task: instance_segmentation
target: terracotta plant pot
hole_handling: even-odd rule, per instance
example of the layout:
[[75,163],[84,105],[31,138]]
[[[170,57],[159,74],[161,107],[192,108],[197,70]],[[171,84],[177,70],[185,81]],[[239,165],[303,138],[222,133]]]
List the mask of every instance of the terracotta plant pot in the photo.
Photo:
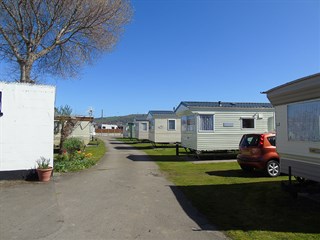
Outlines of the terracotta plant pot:
[[52,173],[53,169],[51,166],[50,168],[44,169],[39,169],[41,168],[36,169],[37,171],[38,177],[40,182],[41,181],[46,182],[50,180]]

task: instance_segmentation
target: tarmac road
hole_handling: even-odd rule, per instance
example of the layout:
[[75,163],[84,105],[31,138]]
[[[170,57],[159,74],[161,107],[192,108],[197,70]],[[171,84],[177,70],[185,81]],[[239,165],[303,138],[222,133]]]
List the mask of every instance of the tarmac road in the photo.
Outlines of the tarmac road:
[[215,230],[186,200],[179,190],[162,176],[156,164],[146,155],[141,151],[136,150],[129,146],[110,138],[104,138],[108,151],[103,159],[93,168],[77,173],[71,173],[55,176],[53,180],[48,183],[32,182],[0,183],[1,190],[0,199],[0,239],[7,240],[15,239],[24,240],[42,239],[49,240],[108,240],[114,239],[118,240],[127,239],[164,240],[214,240],[227,239],[223,233]]

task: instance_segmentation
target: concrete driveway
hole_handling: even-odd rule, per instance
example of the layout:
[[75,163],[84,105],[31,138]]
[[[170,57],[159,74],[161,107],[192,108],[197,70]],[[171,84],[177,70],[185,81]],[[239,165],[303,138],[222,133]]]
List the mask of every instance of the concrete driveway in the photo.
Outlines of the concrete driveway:
[[89,240],[108,239],[115,239],[120,240],[125,239],[172,240],[177,239],[186,240],[227,239],[221,232],[217,231],[193,208],[179,191],[161,175],[156,164],[149,159],[143,152],[136,150],[129,146],[110,138],[104,138],[108,151],[99,164],[90,169],[81,172],[58,175],[49,183],[29,182],[0,182],[1,189],[0,202],[0,238],[8,240],[13,239],[42,239],[51,240],[56,239],[63,240],[84,239]]

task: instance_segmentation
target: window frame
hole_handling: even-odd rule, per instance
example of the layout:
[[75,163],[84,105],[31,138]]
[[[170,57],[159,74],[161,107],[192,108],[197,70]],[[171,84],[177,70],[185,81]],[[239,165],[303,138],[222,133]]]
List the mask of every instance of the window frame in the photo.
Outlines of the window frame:
[[[240,121],[241,119],[241,129],[245,130],[250,129],[255,129],[256,127],[256,119],[252,117],[241,117]],[[243,124],[243,120],[253,120],[253,128],[244,127]]]
[[320,111],[320,98],[315,100],[298,102],[296,103],[291,103],[287,105],[287,140],[290,142],[318,142],[320,139],[320,118],[318,118]]
[[[203,133],[211,133],[215,132],[215,114],[206,114],[202,113],[204,114],[199,114],[197,118],[198,120],[198,132]],[[201,117],[204,116],[211,116],[212,118],[212,131],[211,129],[209,130],[205,130],[201,129]]]
[[[145,122],[140,123],[141,125],[141,131],[146,132],[148,131],[148,124]],[[145,129],[144,127],[145,125]]]
[[[170,131],[176,131],[176,119],[168,119],[167,122],[167,130]],[[173,121],[174,123],[174,129],[170,129],[170,121]]]
[[149,131],[154,131],[155,127],[155,119],[150,119],[149,122]]

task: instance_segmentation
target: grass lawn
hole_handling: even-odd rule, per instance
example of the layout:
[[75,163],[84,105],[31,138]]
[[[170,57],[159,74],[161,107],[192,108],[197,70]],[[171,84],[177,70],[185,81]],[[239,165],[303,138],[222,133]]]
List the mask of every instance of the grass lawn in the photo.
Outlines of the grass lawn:
[[138,143],[132,140],[131,141],[125,140],[137,148],[146,152],[159,166],[168,179],[174,183],[173,190],[177,189],[181,190],[198,210],[206,216],[215,225],[226,233],[230,238],[238,240],[251,239],[286,239],[290,240],[307,239],[320,239],[320,204],[303,197],[293,198],[288,193],[281,190],[280,181],[289,179],[286,175],[275,178],[266,177],[260,172],[248,173],[244,173],[240,168],[236,162],[195,164],[186,160],[185,156],[175,157],[175,148],[157,148],[153,149],[149,143]]
[[90,144],[86,147],[85,152],[86,153],[91,153],[92,155],[91,159],[96,162],[100,160],[104,155],[106,151],[106,148],[104,142],[100,139],[96,139],[98,140],[92,143],[94,144]]
[[101,139],[96,140],[93,144],[89,144],[85,149],[83,153],[88,154],[92,155],[88,158],[82,160],[78,159],[74,160],[67,160],[59,159],[57,154],[55,155],[54,162],[54,166],[55,172],[69,172],[82,170],[90,167],[96,164],[104,155],[106,151],[106,148],[104,143]]

